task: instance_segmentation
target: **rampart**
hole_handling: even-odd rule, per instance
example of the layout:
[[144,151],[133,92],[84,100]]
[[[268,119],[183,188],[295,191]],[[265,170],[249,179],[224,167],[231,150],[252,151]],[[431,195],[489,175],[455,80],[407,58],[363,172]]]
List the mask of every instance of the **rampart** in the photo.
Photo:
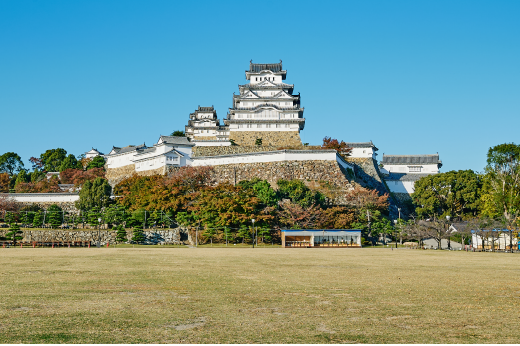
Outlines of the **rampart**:
[[[103,245],[116,243],[116,231],[112,230],[87,230],[83,229],[77,230],[36,230],[26,229],[21,231],[23,238],[20,242],[90,242],[95,243],[99,242]],[[181,244],[181,234],[183,231],[180,227],[173,229],[158,229],[146,230],[143,232],[145,236],[145,240],[144,244],[152,245],[159,244]],[[127,230],[127,239],[131,239],[133,235],[133,230]],[[5,230],[0,230],[0,236],[4,236],[9,231]]]
[[262,139],[262,145],[271,146],[301,146],[302,144],[298,131],[231,131],[229,138],[233,141],[240,146],[254,146],[257,139]]

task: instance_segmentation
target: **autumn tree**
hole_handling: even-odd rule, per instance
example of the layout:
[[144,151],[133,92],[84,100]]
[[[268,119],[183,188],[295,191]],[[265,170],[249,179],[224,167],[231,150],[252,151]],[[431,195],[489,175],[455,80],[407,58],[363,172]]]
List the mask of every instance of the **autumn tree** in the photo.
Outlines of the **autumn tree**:
[[278,214],[279,221],[282,226],[293,229],[315,229],[322,224],[324,214],[323,210],[320,206],[315,204],[308,206],[303,206],[300,204],[288,201],[281,204],[281,208]]
[[330,137],[324,137],[323,140],[322,149],[333,149],[337,151],[344,157],[346,157],[350,156],[352,149],[352,148],[347,145],[344,141],[339,142],[337,139],[333,139]]
[[9,191],[10,178],[8,173],[0,173],[0,193],[8,193]]

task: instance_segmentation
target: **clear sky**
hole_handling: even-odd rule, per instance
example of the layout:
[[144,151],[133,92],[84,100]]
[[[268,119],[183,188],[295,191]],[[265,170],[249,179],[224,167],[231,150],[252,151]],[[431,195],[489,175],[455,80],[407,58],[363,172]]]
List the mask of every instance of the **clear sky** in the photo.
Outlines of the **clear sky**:
[[224,119],[238,85],[246,83],[244,71],[249,68],[249,61],[264,63],[283,61],[288,83],[295,84],[295,92],[301,94],[306,125],[301,134],[304,142],[320,145],[324,135],[350,142],[372,141],[379,149],[379,159],[384,154],[439,154],[444,165],[442,171],[464,169],[483,170],[488,147],[507,142],[519,142],[520,106],[520,1],[264,1],[208,2],[180,1],[50,1],[1,0],[0,5],[0,152],[15,151],[26,161],[48,149],[61,147],[76,156],[94,147],[106,153],[113,147],[144,143],[152,146],[161,134],[166,135],[177,129],[184,130],[188,117],[198,106],[215,106],[220,119]]

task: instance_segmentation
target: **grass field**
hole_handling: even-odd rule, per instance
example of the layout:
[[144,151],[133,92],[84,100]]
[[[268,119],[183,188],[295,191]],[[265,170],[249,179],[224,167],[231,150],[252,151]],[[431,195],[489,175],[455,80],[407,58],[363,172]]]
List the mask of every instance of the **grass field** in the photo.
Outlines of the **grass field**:
[[0,343],[350,343],[518,343],[520,330],[520,258],[517,254],[377,249],[186,248],[141,248],[42,249],[0,249]]

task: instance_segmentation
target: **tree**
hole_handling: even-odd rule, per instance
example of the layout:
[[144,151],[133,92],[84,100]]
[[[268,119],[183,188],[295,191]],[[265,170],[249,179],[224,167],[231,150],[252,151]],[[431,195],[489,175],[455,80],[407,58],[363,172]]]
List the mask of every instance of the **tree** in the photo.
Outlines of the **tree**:
[[19,204],[12,198],[7,195],[3,194],[0,194],[0,213],[3,211],[9,211],[14,212],[19,210]]
[[140,225],[136,225],[135,227],[134,225],[133,231],[132,242],[139,244],[144,242],[145,240],[145,235],[144,235],[142,227]]
[[59,167],[59,172],[62,172],[67,169],[73,169],[77,168],[78,164],[78,162],[75,156],[71,154],[69,154],[62,162],[60,166]]
[[127,233],[124,226],[123,225],[119,225],[118,227],[117,225],[116,241],[120,243],[126,242],[128,240],[127,237]]
[[185,132],[180,130],[177,130],[173,131],[170,135],[170,136],[185,137]]
[[325,203],[325,199],[324,195],[317,191],[313,191],[306,186],[302,181],[295,179],[289,181],[281,179],[277,181],[279,188],[279,192],[282,198],[288,198],[294,203],[298,204],[303,207],[309,207],[315,205],[322,205]]
[[8,173],[0,173],[0,193],[7,193],[9,192],[9,188],[10,180]]
[[281,209],[278,214],[280,223],[288,228],[297,229],[316,229],[322,220],[323,216],[323,209],[317,205],[305,206],[292,202],[287,202],[281,203]]
[[67,156],[67,150],[60,148],[56,149],[50,149],[40,155],[40,159],[43,165],[45,171],[50,172],[58,172],[61,165]]
[[255,146],[262,146],[262,138],[257,138],[255,141]]
[[9,174],[9,176],[13,176],[16,172],[17,173],[24,168],[24,165],[19,155],[13,152],[7,152],[0,156],[0,172]]
[[43,223],[44,223],[44,219],[45,215],[43,211],[39,211],[34,215],[33,222],[33,227],[37,228],[42,227]]
[[105,159],[101,156],[96,156],[89,162],[88,163],[86,168],[89,170],[96,168],[104,168],[105,163]]
[[343,156],[345,157],[350,156],[350,154],[352,150],[352,148],[347,145],[344,141],[338,142],[338,140],[336,139],[331,139],[331,137],[324,137],[323,140],[322,149],[333,149],[337,151]]
[[60,179],[63,184],[73,184],[77,187],[81,187],[84,182],[88,180],[92,181],[96,178],[105,178],[105,172],[103,168],[94,168],[84,171],[81,169],[72,169],[70,168],[65,170],[60,173]]
[[494,213],[503,215],[509,227],[511,226],[519,216],[520,208],[520,146],[513,143],[508,144],[506,143],[490,148],[487,155],[487,165],[485,169],[486,175],[484,181],[484,190],[487,195],[489,207]]
[[15,223],[11,223],[7,233],[6,233],[5,237],[13,241],[13,246],[16,245],[16,241],[18,240],[22,240],[23,238],[24,237],[20,235],[24,232],[21,231],[19,226]]
[[113,204],[106,208],[104,214],[104,218],[106,223],[116,225],[122,225],[126,220],[126,216],[127,214],[125,208],[122,206],[117,204]]
[[241,181],[237,184],[245,189],[251,189],[258,198],[267,206],[276,206],[280,198],[276,192],[271,186],[267,180],[261,180],[257,178],[252,179],[248,181],[248,180]]
[[415,190],[411,196],[416,206],[416,212],[419,217],[432,217],[436,216],[442,218],[448,215],[452,217],[457,217],[474,216],[478,214],[480,207],[480,199],[482,183],[481,178],[471,170],[459,170],[425,176],[415,182],[414,186]]
[[89,210],[95,207],[101,208],[106,207],[110,204],[111,187],[106,179],[100,178],[99,177],[94,179],[94,181],[87,180],[84,184],[79,194],[79,201],[76,202],[76,207],[81,210]]
[[59,226],[61,226],[63,222],[63,210],[58,205],[54,204],[52,204],[47,210],[47,214],[46,218],[47,223],[49,223],[53,229],[59,228]]
[[29,182],[30,177],[26,174],[26,171],[22,169],[18,174],[16,180],[15,185],[15,189],[17,188],[20,183],[25,183]]

